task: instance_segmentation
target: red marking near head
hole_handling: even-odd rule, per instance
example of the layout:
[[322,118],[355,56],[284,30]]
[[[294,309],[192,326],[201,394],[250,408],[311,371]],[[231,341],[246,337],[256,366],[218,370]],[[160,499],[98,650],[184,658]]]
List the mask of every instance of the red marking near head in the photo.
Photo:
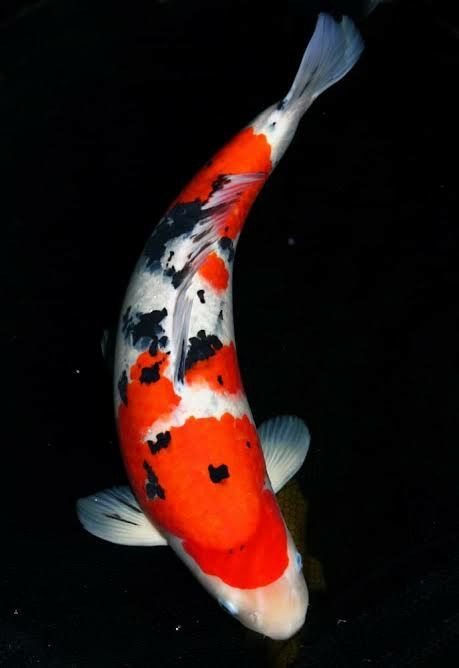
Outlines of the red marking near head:
[[200,268],[199,273],[215,290],[220,291],[224,290],[227,288],[229,280],[229,274],[223,259],[218,256],[215,252],[211,252]]
[[[271,158],[271,148],[265,134],[255,134],[252,127],[248,127],[237,134],[219,151],[212,158],[198,173],[181,192],[174,202],[189,202],[199,199],[202,203],[207,200],[212,191],[212,185],[217,177],[223,174],[237,174],[253,172],[265,172],[268,177],[272,167]],[[224,235],[234,239],[240,232],[249,210],[265,181],[261,181],[246,187],[238,203],[225,223]]]
[[204,360],[199,360],[185,373],[185,381],[190,384],[205,384],[215,391],[221,393],[227,392],[231,394],[235,394],[243,391],[242,381],[241,379],[235,346],[232,341],[230,344],[222,347],[212,356]]
[[[158,499],[148,500],[145,491],[145,470],[136,486],[136,491],[140,493],[139,500],[146,511],[163,529],[181,538],[199,541],[200,545],[214,549],[229,549],[236,543],[246,542],[257,528],[261,509],[261,498],[265,477],[265,465],[255,428],[247,417],[235,418],[228,413],[219,418],[189,418],[182,427],[170,427],[170,441],[167,447],[152,456],[147,445],[134,456],[149,462],[165,491],[165,500]],[[217,467],[226,464],[230,476],[218,483],[212,482],[209,473],[209,465]]]
[[270,490],[264,490],[261,499],[257,528],[248,541],[238,544],[233,542],[231,550],[211,549],[199,543],[199,536],[194,540],[187,539],[183,545],[188,554],[197,562],[204,573],[218,577],[231,586],[243,589],[249,589],[266,586],[281,577],[288,565],[288,557],[287,536],[284,523],[281,516],[276,499]]

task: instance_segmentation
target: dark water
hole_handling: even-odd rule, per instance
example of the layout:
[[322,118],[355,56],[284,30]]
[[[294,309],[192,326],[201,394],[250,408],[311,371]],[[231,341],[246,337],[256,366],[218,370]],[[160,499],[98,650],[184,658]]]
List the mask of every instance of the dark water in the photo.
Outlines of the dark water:
[[[222,611],[167,549],[124,548],[99,541],[82,532],[74,513],[75,498],[124,481],[113,421],[110,378],[99,351],[102,331],[115,323],[128,276],[149,232],[175,194],[214,151],[251,118],[286,92],[322,3],[287,2],[270,9],[262,2],[132,2],[57,0],[39,3],[15,19],[20,3],[5,3],[0,42],[2,168],[3,400],[1,489],[4,493],[1,585],[0,666],[267,666],[265,648]],[[241,239],[235,270],[235,315],[238,348],[245,385],[257,421],[285,412],[301,415],[311,428],[312,448],[299,479],[309,506],[307,531],[310,550],[322,563],[328,589],[313,596],[295,661],[297,666],[455,666],[459,652],[459,575],[458,484],[459,444],[458,308],[457,91],[459,21],[439,3],[399,2],[383,7],[361,25],[368,49],[351,76],[324,95],[307,114],[290,149],[256,203]]]

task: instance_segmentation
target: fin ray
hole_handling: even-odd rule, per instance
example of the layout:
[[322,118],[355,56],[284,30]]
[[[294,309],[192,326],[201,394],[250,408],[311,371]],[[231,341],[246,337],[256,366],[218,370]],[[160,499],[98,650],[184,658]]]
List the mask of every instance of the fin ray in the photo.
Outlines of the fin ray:
[[335,21],[329,14],[320,13],[314,32],[304,54],[299,69],[289,92],[282,102],[282,109],[299,106],[302,114],[321,93],[345,76],[353,68],[365,46],[359,32],[351,19],[345,16],[340,23]]
[[119,486],[110,489],[106,489],[97,494],[78,499],[76,506],[78,518],[85,529],[90,533],[109,542],[126,545],[147,546],[167,545],[167,541],[146,517],[137,502],[132,492],[128,486]]
[[293,416],[278,416],[262,423],[258,429],[259,436],[265,460],[267,470],[273,490],[276,494],[294,476],[301,467],[306,457],[309,448],[310,436],[307,426],[300,418]]

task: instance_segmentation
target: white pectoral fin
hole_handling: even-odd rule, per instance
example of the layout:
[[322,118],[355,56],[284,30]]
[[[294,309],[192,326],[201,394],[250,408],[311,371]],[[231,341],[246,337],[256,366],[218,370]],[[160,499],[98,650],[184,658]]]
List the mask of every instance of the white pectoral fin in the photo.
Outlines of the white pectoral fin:
[[265,460],[267,470],[273,490],[276,493],[292,478],[302,465],[308,452],[310,440],[310,433],[305,423],[300,418],[293,416],[280,416],[263,422],[258,429],[258,433]]
[[126,545],[145,546],[153,546],[166,545],[167,541],[146,517],[137,502],[130,488],[126,486],[120,486],[104,490],[97,494],[78,499],[76,506],[78,517],[84,528],[90,533],[109,542]]

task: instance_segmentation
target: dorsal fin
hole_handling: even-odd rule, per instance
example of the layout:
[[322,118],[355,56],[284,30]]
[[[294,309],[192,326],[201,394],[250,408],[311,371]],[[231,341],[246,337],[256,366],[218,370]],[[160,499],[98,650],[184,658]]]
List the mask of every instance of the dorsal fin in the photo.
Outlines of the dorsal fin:
[[193,280],[197,272],[214,249],[216,244],[220,238],[225,221],[229,211],[239,200],[246,188],[265,179],[267,175],[263,172],[221,175],[215,183],[213,191],[203,206],[199,227],[193,236],[196,246],[186,263],[177,273],[182,278],[177,287],[177,297],[174,310],[172,329],[172,343],[175,353],[174,384],[183,382],[188,341],[189,325],[194,295],[192,288]]

